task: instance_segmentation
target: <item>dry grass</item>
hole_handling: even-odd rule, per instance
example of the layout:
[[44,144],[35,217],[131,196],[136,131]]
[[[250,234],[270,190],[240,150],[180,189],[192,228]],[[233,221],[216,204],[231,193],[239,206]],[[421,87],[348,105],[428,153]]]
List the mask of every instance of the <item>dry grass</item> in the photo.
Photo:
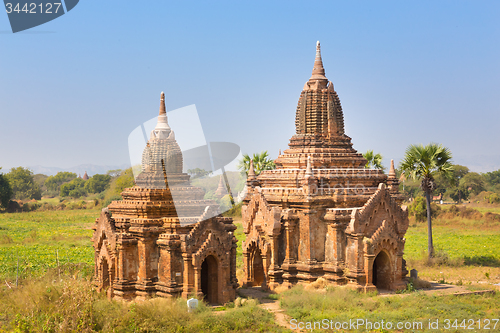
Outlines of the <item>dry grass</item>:
[[312,290],[325,289],[329,284],[329,282],[325,279],[321,277],[317,279],[314,282],[305,284],[304,287],[305,290]]
[[[447,295],[438,297],[420,292],[409,293],[404,297],[376,297],[374,293],[368,294],[360,293],[347,288],[329,287],[323,292],[305,290],[303,286],[299,285],[280,295],[280,303],[288,315],[300,322],[309,323],[321,322],[325,319],[335,322],[344,322],[355,321],[360,318],[372,322],[417,322],[423,325],[413,331],[422,332],[436,332],[428,328],[428,319],[437,319],[441,322],[448,318],[470,318],[474,320],[489,318],[497,318],[500,313],[500,293],[492,294],[459,296]],[[364,332],[372,330],[362,326],[353,330]],[[399,330],[394,329],[388,330],[381,330],[390,332]],[[312,331],[317,332],[326,331],[317,329]]]
[[449,283],[461,285],[462,284],[495,284],[500,283],[500,267],[487,267],[465,266],[447,266],[443,265],[430,267],[417,262],[412,263],[413,268],[417,269],[419,277],[426,280],[438,282],[443,281]]
[[49,270],[47,274],[38,279],[33,278],[24,280],[19,288],[3,285],[0,289],[0,331],[31,332],[259,332],[282,332],[283,330],[275,324],[273,315],[259,307],[256,301],[242,301],[236,306],[232,303],[226,305],[224,313],[215,316],[212,308],[201,302],[196,313],[188,313],[185,299],[176,299],[156,298],[135,302],[111,301],[106,298],[105,294],[96,292],[90,280],[77,277],[78,273],[61,275],[55,270]]

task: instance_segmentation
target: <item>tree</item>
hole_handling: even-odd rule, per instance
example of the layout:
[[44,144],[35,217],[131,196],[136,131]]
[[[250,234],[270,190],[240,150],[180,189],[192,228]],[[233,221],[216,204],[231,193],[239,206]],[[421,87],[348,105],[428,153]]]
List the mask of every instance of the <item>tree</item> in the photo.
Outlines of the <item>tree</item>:
[[64,183],[60,188],[60,196],[64,197],[69,196],[76,198],[83,196],[87,193],[86,192],[84,188],[86,181],[80,178],[76,178],[71,181],[67,183]]
[[372,168],[376,169],[385,170],[385,167],[383,167],[382,162],[383,157],[380,153],[374,154],[373,150],[368,150],[367,152],[363,154],[363,156],[367,161],[365,168]]
[[482,176],[479,174],[475,172],[469,172],[464,177],[460,179],[459,186],[460,187],[464,190],[476,195],[485,190],[485,184]]
[[426,146],[421,144],[415,145],[410,145],[407,149],[403,160],[400,167],[401,171],[407,178],[411,178],[415,180],[421,180],[421,188],[425,194],[427,209],[428,233],[428,256],[432,259],[434,250],[432,236],[431,205],[431,197],[436,185],[434,179],[435,174],[442,174],[447,177],[451,178],[453,174],[453,167],[451,163],[452,154],[450,150],[440,144],[431,143]]
[[488,172],[483,174],[483,177],[488,186],[493,188],[497,185],[500,184],[500,170],[498,170],[496,171]]
[[135,181],[134,176],[131,168],[128,169],[124,170],[116,180],[115,185],[115,192],[116,190],[118,195],[126,188],[130,188],[134,186],[135,186]]
[[115,177],[119,176],[122,171],[121,169],[115,169],[111,170],[108,170],[106,174],[114,178]]
[[37,183],[42,193],[47,190],[46,186],[45,185],[45,181],[48,177],[47,175],[41,174],[37,174],[33,175],[34,182]]
[[111,180],[111,177],[112,176],[108,175],[97,174],[95,175],[85,182],[84,188],[86,192],[91,193],[99,193],[104,191],[108,186]]
[[12,189],[14,198],[24,200],[32,200],[30,199],[41,200],[41,191],[38,185],[34,180],[32,171],[26,168],[20,167],[12,168],[10,172],[6,176],[10,185]]
[[7,208],[9,202],[12,197],[13,193],[12,189],[6,177],[3,173],[0,173],[0,206],[4,208]]
[[436,184],[436,188],[433,193],[442,194],[447,193],[452,199],[458,202],[462,199],[466,199],[468,195],[467,191],[460,187],[460,181],[465,175],[469,173],[469,169],[467,167],[459,165],[452,165],[452,176],[448,177],[442,174],[435,175],[434,179]]
[[253,160],[254,170],[256,175],[259,175],[261,171],[266,170],[271,170],[276,168],[274,161],[268,158],[268,151],[263,151],[260,153],[255,153],[252,158],[247,154],[243,154],[243,158],[239,162],[237,167],[242,173],[244,172],[247,176],[250,165],[250,160]]
[[456,202],[460,204],[461,200],[467,200],[469,196],[469,191],[460,186],[456,186],[447,192],[449,192],[449,194],[450,198]]
[[210,174],[211,172],[203,169],[197,168],[193,169],[188,169],[187,172],[191,177],[193,179],[195,179],[203,177]]
[[468,167],[456,164],[454,165],[453,166],[453,180],[455,185],[458,185],[459,181],[470,171]]
[[50,176],[45,180],[45,184],[46,188],[50,191],[59,192],[62,184],[69,182],[77,177],[76,173],[68,172],[59,172],[54,176]]

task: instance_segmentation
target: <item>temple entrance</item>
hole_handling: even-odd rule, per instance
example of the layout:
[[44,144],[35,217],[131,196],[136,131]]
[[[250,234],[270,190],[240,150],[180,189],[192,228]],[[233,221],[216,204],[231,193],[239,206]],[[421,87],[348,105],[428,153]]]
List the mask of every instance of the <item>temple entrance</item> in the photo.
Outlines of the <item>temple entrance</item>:
[[390,259],[388,255],[385,251],[380,251],[376,257],[373,264],[373,268],[372,272],[373,272],[372,280],[373,284],[379,289],[390,290],[391,288],[391,270]]
[[216,258],[211,255],[207,256],[201,266],[201,286],[202,292],[206,301],[210,304],[218,304],[218,264]]
[[264,269],[262,256],[260,250],[257,248],[254,253],[253,262],[252,269],[253,267],[253,286],[259,286],[265,287],[264,283],[265,279]]
[[106,259],[105,259],[103,260],[102,261],[101,271],[102,273],[102,290],[105,290],[109,288],[110,284],[109,267],[108,263]]

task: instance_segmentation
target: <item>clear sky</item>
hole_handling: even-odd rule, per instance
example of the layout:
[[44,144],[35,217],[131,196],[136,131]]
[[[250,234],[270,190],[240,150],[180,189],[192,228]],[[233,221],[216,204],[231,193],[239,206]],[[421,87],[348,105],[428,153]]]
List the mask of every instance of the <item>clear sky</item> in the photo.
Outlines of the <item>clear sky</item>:
[[195,103],[207,140],[236,142],[245,154],[267,150],[274,159],[280,149],[285,149],[294,131],[295,111],[299,95],[313,68],[316,41],[320,40],[326,75],[333,83],[342,103],[347,133],[358,151],[372,150],[382,153],[386,167],[392,157],[398,163],[409,144],[436,142],[451,148],[455,162],[482,172],[500,169],[500,93],[500,1],[185,1],[81,1],[72,11],[53,21],[23,32],[12,34],[6,14],[0,14],[0,164],[4,172],[11,167],[37,165],[66,168],[81,164],[118,165],[129,163],[127,137],[137,126],[157,115],[161,90],[165,92],[168,111]]

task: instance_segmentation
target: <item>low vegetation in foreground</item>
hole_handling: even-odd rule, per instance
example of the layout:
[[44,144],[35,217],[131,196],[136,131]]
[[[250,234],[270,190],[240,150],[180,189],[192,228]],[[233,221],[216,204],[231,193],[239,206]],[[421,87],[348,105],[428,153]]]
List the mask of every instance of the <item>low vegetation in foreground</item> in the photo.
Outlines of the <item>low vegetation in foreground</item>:
[[175,299],[155,298],[144,301],[130,302],[110,300],[102,293],[97,293],[89,279],[78,277],[78,272],[60,275],[58,271],[51,269],[42,277],[22,281],[22,286],[9,288],[5,286],[0,289],[0,331],[31,332],[205,332],[280,332],[284,331],[275,324],[273,315],[257,306],[257,301],[248,301],[236,308],[233,303],[227,305],[224,312],[216,312],[201,302],[196,312],[188,313],[185,299]]
[[[477,295],[453,296],[432,296],[421,292],[385,297],[378,296],[374,293],[365,294],[342,287],[328,287],[320,291],[305,290],[302,285],[298,285],[280,295],[280,305],[293,320],[292,325],[302,322],[304,326],[308,323],[314,328],[314,322],[318,323],[313,332],[324,332],[335,331],[335,326],[331,329],[319,329],[319,323],[330,326],[335,323],[356,322],[363,319],[364,324],[356,327],[353,331],[409,331],[428,332],[445,331],[446,319],[451,319],[449,331],[454,332],[463,328],[459,326],[465,318],[467,328],[473,320],[475,329],[470,331],[477,331],[479,319],[483,325],[483,319],[500,319],[500,293],[492,293]],[[385,322],[385,328],[389,322],[393,325],[392,329],[382,329],[372,324]],[[434,322],[439,321],[439,329],[429,329],[429,321]],[[396,323],[403,323],[402,329],[397,330]],[[500,329],[500,321],[496,326],[496,330]],[[368,321],[372,323],[371,329],[367,325]],[[456,318],[457,320],[456,327],[452,327]],[[489,329],[494,329],[492,321]]]

